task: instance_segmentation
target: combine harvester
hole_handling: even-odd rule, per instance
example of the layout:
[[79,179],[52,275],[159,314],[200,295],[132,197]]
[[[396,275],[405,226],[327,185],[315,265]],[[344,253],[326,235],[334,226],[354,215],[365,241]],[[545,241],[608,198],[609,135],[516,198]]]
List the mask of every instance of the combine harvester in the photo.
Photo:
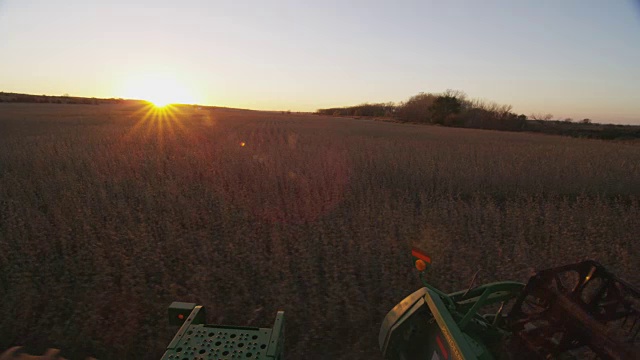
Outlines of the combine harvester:
[[[486,284],[465,290],[447,294],[430,285],[424,278],[432,260],[423,252],[414,248],[412,255],[424,286],[397,304],[384,318],[379,335],[379,344],[384,360],[513,359],[640,359],[640,292],[608,271],[595,261],[587,261],[540,271],[525,284],[509,281]],[[261,328],[207,325],[204,307],[191,303],[174,302],[169,309],[170,323],[181,326],[161,360],[249,359],[280,360],[284,359],[284,312],[278,311],[273,328]]]
[[[473,280],[469,289],[447,294],[432,286],[424,278],[432,260],[423,252],[414,248],[412,255],[424,286],[397,304],[384,318],[379,335],[379,346],[385,360],[438,360],[579,359],[640,359],[640,292],[608,271],[595,261],[587,261],[540,271],[525,284],[507,281],[473,287]],[[278,311],[272,328],[241,327],[206,324],[205,307],[192,303],[173,302],[169,308],[169,322],[180,327],[161,360],[282,360],[284,356],[284,312]],[[0,360],[58,359],[56,349],[44,356],[16,355],[18,347],[0,355]]]

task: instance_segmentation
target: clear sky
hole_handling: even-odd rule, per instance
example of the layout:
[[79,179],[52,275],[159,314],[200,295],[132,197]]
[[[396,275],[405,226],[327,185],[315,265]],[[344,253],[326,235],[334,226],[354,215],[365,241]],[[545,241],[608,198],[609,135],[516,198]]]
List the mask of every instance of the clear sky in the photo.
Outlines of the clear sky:
[[0,91],[56,95],[66,93],[79,96],[143,98],[169,96],[178,101],[246,108],[304,111],[369,102],[401,101],[420,92],[440,92],[450,88],[464,91],[470,96],[512,105],[517,113],[548,112],[558,117],[589,118],[599,122],[640,124],[640,0],[546,0],[393,1],[319,0],[309,1],[123,0],[102,1],[80,0],[0,0]]

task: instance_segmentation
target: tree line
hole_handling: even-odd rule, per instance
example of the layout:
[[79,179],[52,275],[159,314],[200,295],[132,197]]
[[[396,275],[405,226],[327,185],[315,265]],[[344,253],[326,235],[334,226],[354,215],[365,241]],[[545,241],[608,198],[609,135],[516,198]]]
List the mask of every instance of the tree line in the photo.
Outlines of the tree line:
[[317,114],[335,116],[366,117],[386,118],[401,122],[428,124],[455,127],[508,131],[526,131],[578,137],[606,139],[633,139],[640,138],[640,126],[604,124],[594,124],[589,118],[576,122],[569,118],[561,120],[554,120],[553,114],[536,113],[528,115],[513,113],[511,105],[505,105],[485,100],[475,99],[469,99],[464,92],[457,90],[448,90],[441,93],[420,93],[411,97],[406,101],[396,104],[392,102],[384,103],[362,104],[354,106],[322,109],[317,109]]
[[0,92],[0,103],[4,102],[11,103],[42,103],[65,104],[83,104],[87,105],[112,104],[122,103],[125,100],[117,98],[103,99],[92,97],[93,98],[69,96],[67,93],[61,96],[38,95]]
[[356,117],[360,116],[381,117],[393,117],[397,108],[396,103],[390,102],[388,103],[377,103],[371,104],[367,103],[355,106],[338,108],[321,109],[317,110],[318,114],[334,116],[352,116]]

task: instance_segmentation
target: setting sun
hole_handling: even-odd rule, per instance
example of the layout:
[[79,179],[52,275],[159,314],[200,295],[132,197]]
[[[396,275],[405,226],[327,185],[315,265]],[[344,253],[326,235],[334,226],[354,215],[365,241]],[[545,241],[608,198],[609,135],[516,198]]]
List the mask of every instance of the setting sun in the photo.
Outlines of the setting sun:
[[196,103],[195,98],[190,90],[180,81],[176,77],[169,74],[147,74],[139,76],[133,77],[125,83],[123,92],[127,98],[146,100],[153,104],[156,107],[163,107],[172,104],[192,104]]
[[172,103],[170,101],[162,100],[158,100],[148,99],[148,100],[154,107],[159,108],[163,108]]

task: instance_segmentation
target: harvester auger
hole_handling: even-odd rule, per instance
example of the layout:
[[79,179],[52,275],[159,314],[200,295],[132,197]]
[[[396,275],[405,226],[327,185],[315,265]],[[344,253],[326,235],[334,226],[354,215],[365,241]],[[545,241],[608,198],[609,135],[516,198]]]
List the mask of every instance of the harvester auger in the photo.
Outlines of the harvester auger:
[[[526,284],[508,281],[487,284],[448,294],[437,289],[425,280],[425,274],[432,261],[423,251],[414,248],[412,255],[424,286],[397,304],[384,318],[379,335],[379,346],[385,360],[442,359],[519,359],[640,359],[640,292],[608,271],[594,260],[539,271]],[[181,326],[165,353],[162,360],[219,359],[283,359],[284,329],[284,313],[279,311],[272,328],[258,328],[205,325],[204,308],[195,304],[174,302],[169,309],[170,323]],[[488,308],[493,313],[481,313]]]

